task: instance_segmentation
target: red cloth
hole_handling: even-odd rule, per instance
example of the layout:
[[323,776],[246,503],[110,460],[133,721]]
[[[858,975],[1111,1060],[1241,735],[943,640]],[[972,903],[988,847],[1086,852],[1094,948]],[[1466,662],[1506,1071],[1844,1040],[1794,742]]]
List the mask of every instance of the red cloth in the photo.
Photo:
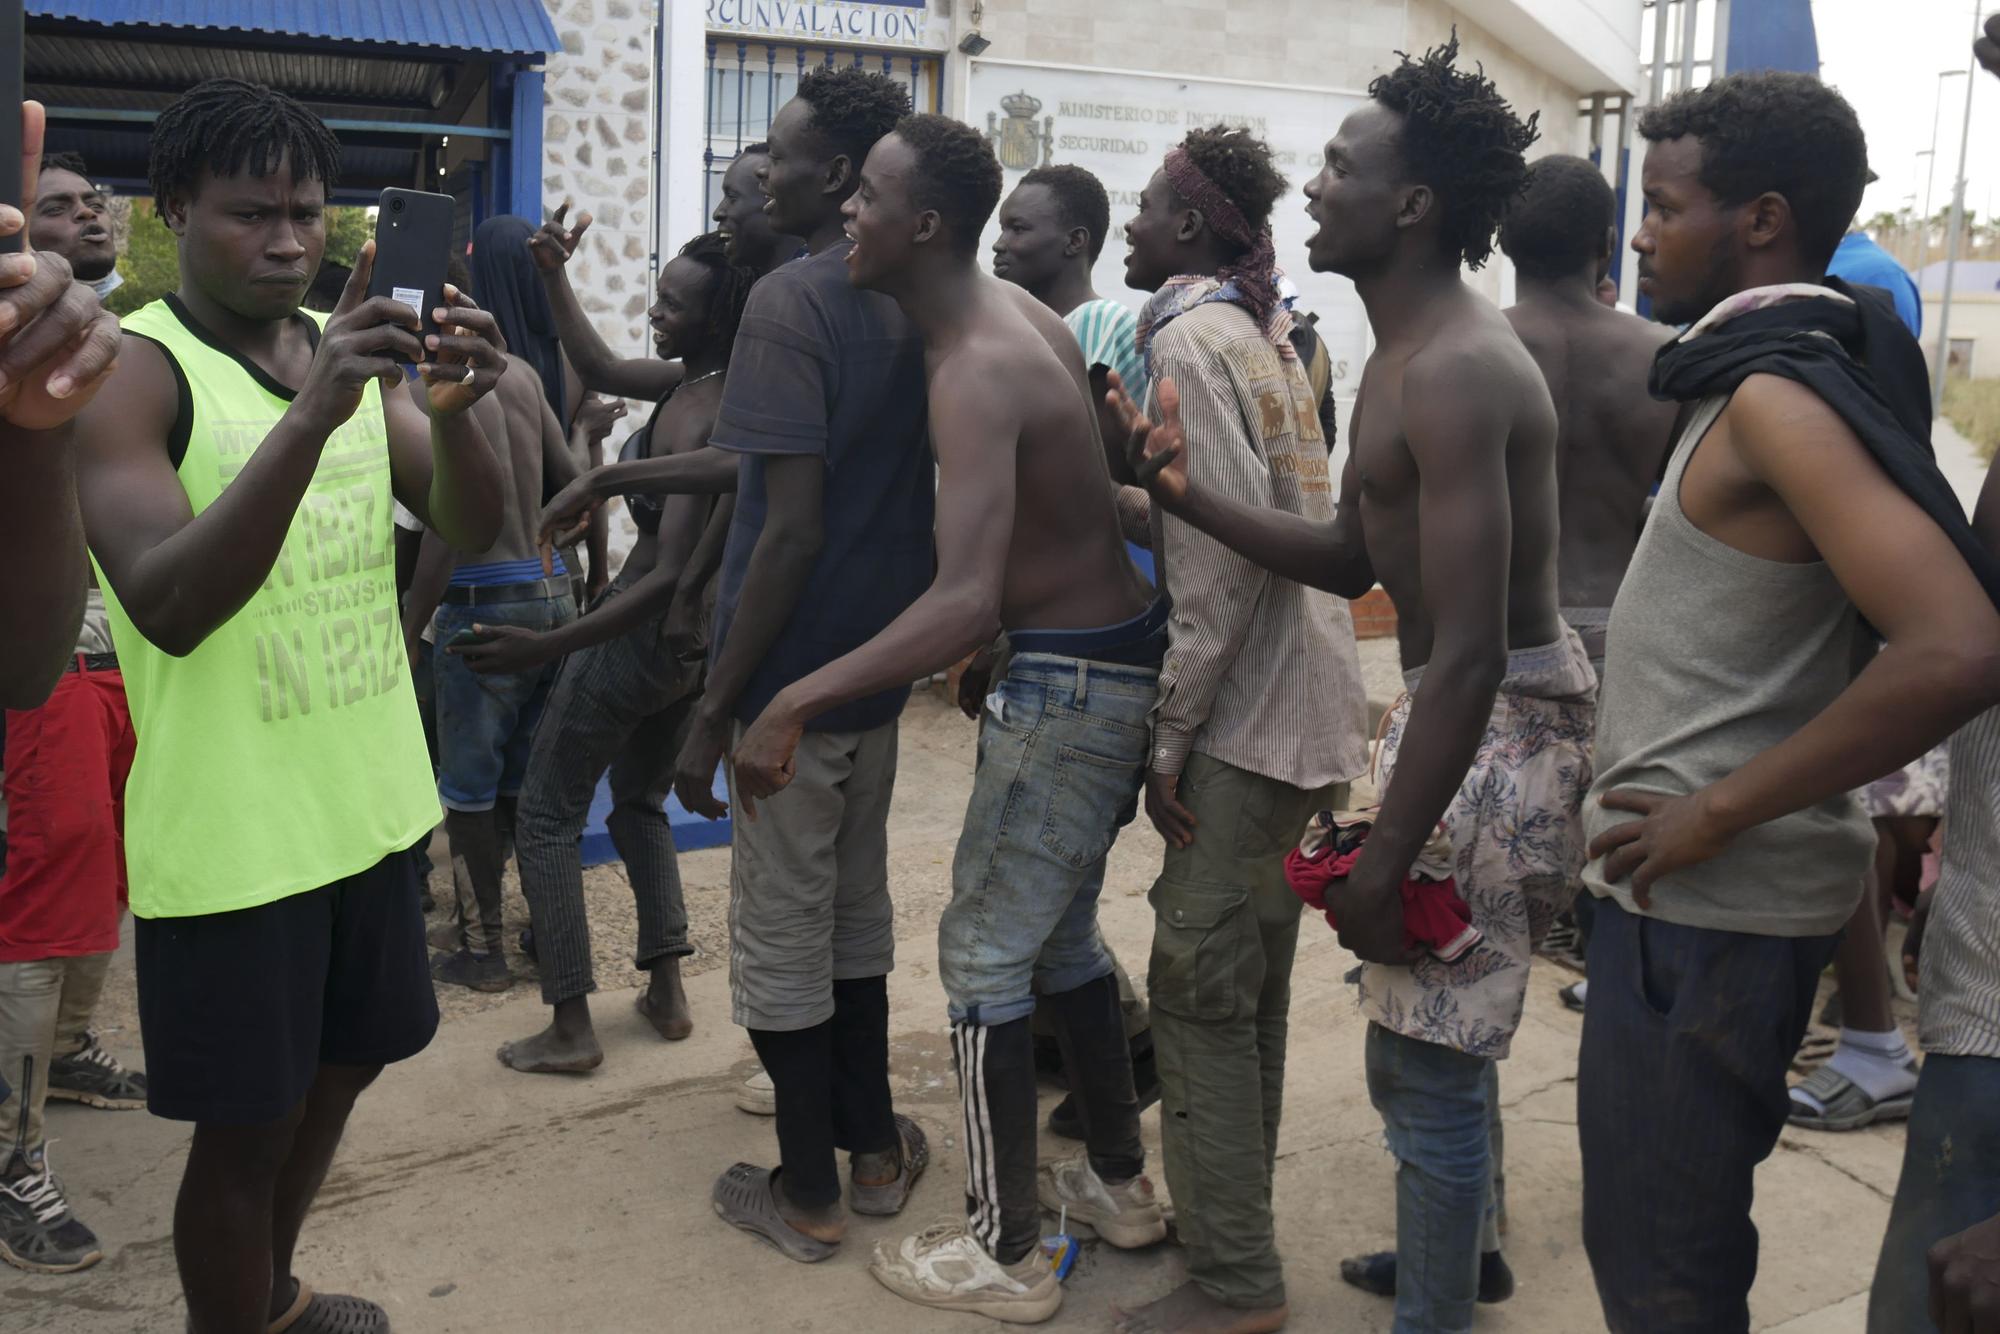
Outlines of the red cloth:
[[8,804],[6,871],[0,878],[0,964],[112,952],[118,944],[120,910],[127,897],[122,839],[124,792],[136,745],[121,674],[115,671],[65,673],[47,702],[37,709],[6,712],[5,792]]
[[[1459,894],[1454,877],[1437,880],[1412,875],[1406,877],[1399,890],[1402,898],[1406,949],[1427,949],[1448,962],[1459,958],[1481,938],[1472,927],[1469,906]],[[1329,841],[1315,857],[1296,847],[1287,856],[1285,872],[1292,889],[1307,905],[1323,912],[1330,927],[1337,929],[1337,922],[1324,897],[1333,880],[1345,878],[1361,854],[1360,842],[1342,854]]]

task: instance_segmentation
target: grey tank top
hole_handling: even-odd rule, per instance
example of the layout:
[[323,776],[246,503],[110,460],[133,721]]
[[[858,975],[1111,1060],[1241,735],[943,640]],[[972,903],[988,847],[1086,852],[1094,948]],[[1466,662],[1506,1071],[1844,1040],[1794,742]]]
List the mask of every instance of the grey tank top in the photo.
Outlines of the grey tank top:
[[[1846,688],[1854,676],[1859,615],[1826,564],[1773,562],[1743,553],[1700,531],[1683,513],[1678,496],[1687,464],[1728,401],[1718,397],[1701,401],[1678,442],[1610,616],[1596,751],[1596,778],[1584,811],[1588,838],[1633,817],[1598,804],[1605,791],[1625,787],[1680,795],[1711,784],[1796,732]],[[1839,931],[1858,901],[1875,842],[1871,824],[1852,795],[1843,794],[1744,832],[1712,860],[1675,873],[1654,884],[1648,916],[1689,926],[1790,937]],[[1585,886],[1635,913],[1629,879],[1608,886],[1599,860],[1585,867]]]

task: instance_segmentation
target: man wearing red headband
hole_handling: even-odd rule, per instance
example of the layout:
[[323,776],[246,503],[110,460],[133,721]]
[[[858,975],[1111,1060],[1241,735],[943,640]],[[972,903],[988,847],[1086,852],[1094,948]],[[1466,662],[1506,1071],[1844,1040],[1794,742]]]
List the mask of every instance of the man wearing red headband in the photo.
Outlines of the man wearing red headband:
[[[1162,874],[1149,896],[1158,916],[1148,979],[1162,1096],[1163,1150],[1191,1281],[1123,1321],[1124,1330],[1276,1330],[1286,1318],[1286,1297],[1273,1228],[1270,1187],[1281,1108],[1290,979],[1302,907],[1284,877],[1284,856],[1316,811],[1344,806],[1347,783],[1366,767],[1364,698],[1351,620],[1344,602],[1264,571],[1176,515],[1153,509],[1153,544],[1173,606],[1146,788],[1147,811],[1168,842]],[[1268,218],[1286,185],[1265,144],[1244,131],[1215,127],[1191,132],[1142,192],[1138,216],[1128,225],[1127,285],[1154,293],[1139,322],[1152,386],[1177,389],[1188,471],[1202,487],[1295,522],[1331,522],[1334,509],[1326,443],[1310,381],[1289,337],[1292,317],[1280,299]]]

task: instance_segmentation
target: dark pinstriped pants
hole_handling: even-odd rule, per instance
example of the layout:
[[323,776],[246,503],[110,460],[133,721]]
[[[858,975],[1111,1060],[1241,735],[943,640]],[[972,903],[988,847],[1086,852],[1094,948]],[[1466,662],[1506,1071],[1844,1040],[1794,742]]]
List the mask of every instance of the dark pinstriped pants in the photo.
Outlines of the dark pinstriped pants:
[[[536,734],[518,807],[516,846],[523,891],[531,910],[544,1001],[552,1005],[595,991],[578,844],[597,784],[609,768],[614,806],[606,824],[634,894],[639,924],[635,965],[643,970],[660,958],[692,953],[675,848],[664,806],[702,684],[701,664],[677,660],[660,641],[664,612],[611,641],[571,654],[561,668]],[[606,600],[625,591],[616,582]]]

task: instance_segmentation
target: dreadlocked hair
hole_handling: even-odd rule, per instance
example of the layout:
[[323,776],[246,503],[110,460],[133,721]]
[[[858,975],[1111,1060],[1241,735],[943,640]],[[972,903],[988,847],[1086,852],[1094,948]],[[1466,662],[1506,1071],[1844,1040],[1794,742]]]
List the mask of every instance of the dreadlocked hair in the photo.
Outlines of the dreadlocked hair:
[[219,177],[234,176],[246,170],[254,177],[267,177],[288,159],[296,179],[319,179],[330,191],[339,177],[340,144],[322,120],[293,98],[267,87],[235,79],[217,78],[197,84],[160,114],[151,136],[148,171],[156,202],[163,211],[172,195],[191,196],[204,168]]
[[1491,255],[1496,229],[1528,179],[1524,151],[1538,139],[1538,112],[1523,122],[1478,65],[1472,73],[1454,67],[1459,48],[1455,27],[1450,41],[1415,59],[1400,51],[1401,65],[1370,83],[1370,97],[1403,117],[1400,154],[1415,181],[1432,187],[1441,213],[1440,240],[1445,252],[1477,271]]
[[710,232],[695,237],[681,248],[678,255],[701,264],[709,270],[711,278],[704,337],[712,346],[733,347],[751,288],[758,279],[757,271],[747,266],[731,264],[727,257],[727,244],[720,233]]
[[84,157],[74,152],[53,152],[42,155],[39,171],[65,171],[76,175],[88,181],[89,176]]
[[1109,196],[1099,178],[1085,169],[1071,164],[1060,164],[1032,169],[1021,179],[1020,186],[1043,186],[1049,190],[1055,203],[1060,224],[1065,231],[1083,227],[1090,235],[1088,257],[1094,266],[1105,246],[1109,230]]
[[910,96],[904,87],[881,73],[855,67],[823,68],[814,69],[800,81],[796,95],[810,107],[812,130],[824,137],[833,156],[847,156],[855,179],[873,145],[894,130],[896,123],[911,112]]
[[1275,203],[1289,188],[1287,180],[1275,167],[1269,146],[1244,128],[1219,125],[1190,131],[1178,145],[1196,165],[1238,208],[1254,233],[1267,227]]

